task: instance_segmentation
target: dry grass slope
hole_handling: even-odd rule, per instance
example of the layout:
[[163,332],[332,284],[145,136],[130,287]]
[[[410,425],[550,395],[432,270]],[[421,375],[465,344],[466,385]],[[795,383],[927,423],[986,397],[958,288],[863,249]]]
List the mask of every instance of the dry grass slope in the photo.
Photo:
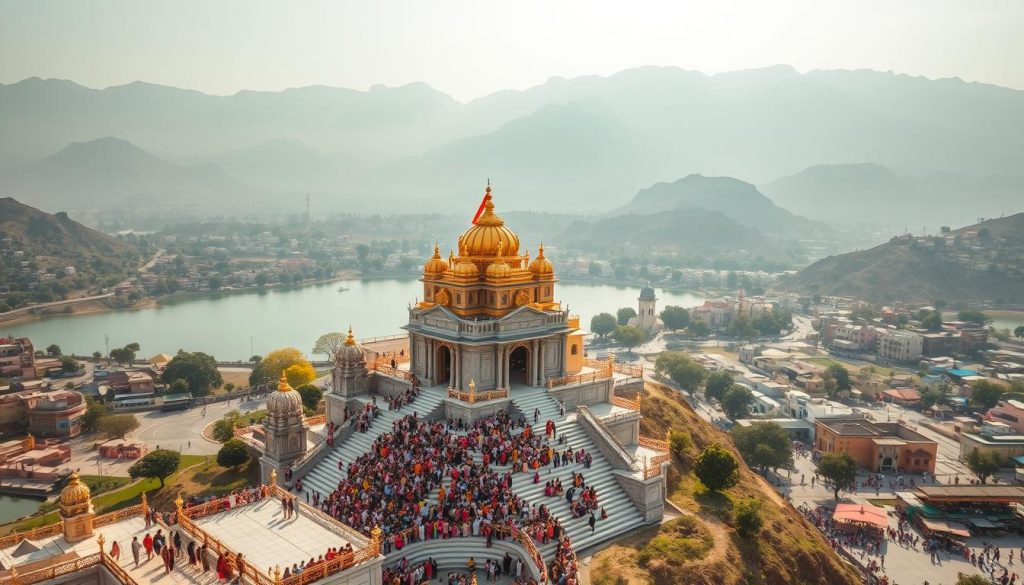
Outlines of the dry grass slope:
[[[703,421],[672,389],[648,382],[644,391],[642,433],[648,436],[664,436],[667,429],[688,433],[691,444],[675,457],[668,477],[670,500],[696,518],[696,523],[674,521],[635,534],[625,540],[598,553],[591,564],[591,578],[594,585],[642,584],[665,585],[685,584],[702,585],[853,585],[861,582],[856,572],[837,557],[820,533],[787,504],[755,473],[743,464],[740,483],[723,494],[710,494],[691,473],[692,460],[707,445],[718,443],[736,452],[726,433]],[[748,498],[760,500],[764,525],[759,537],[749,541],[741,537],[731,525],[733,503]]]

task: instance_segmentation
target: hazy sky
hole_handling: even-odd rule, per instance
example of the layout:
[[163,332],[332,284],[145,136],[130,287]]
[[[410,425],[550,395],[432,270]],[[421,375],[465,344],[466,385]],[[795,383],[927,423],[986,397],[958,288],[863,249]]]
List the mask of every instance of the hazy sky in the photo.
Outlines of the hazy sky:
[[422,80],[462,101],[498,90],[534,86],[553,76],[604,75],[640,65],[670,65],[712,73],[785,63],[801,69],[867,68],[934,77],[956,77],[1024,89],[1024,0],[787,0],[728,2],[720,0],[648,2],[632,1],[495,1],[397,0],[272,2],[264,0],[214,1],[0,0],[0,82],[9,83],[33,76],[70,79],[95,88],[141,80],[225,95],[243,89],[271,90],[317,84],[365,89],[375,84],[397,85]]

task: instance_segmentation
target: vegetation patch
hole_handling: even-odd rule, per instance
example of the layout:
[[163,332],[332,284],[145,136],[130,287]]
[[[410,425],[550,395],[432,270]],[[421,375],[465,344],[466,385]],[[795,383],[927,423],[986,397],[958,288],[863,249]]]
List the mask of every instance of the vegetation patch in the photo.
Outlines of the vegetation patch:
[[637,557],[639,565],[643,567],[651,567],[653,562],[674,569],[679,568],[691,561],[704,558],[714,545],[713,537],[700,520],[693,516],[683,516],[675,520],[662,524],[658,535],[647,542],[640,550]]

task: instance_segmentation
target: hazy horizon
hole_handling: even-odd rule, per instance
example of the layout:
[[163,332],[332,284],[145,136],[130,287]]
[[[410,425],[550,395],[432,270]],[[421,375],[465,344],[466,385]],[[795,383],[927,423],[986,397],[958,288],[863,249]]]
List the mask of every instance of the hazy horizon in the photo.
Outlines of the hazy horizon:
[[296,8],[266,1],[209,3],[199,12],[182,11],[177,3],[78,2],[56,1],[0,5],[0,51],[11,57],[0,68],[0,83],[11,84],[32,77],[63,79],[97,89],[139,81],[194,90],[213,95],[231,95],[243,90],[272,91],[319,85],[367,90],[376,85],[392,87],[423,82],[463,103],[502,90],[522,90],[545,83],[549,79],[611,74],[641,66],[669,66],[711,75],[787,64],[798,71],[871,69],[936,79],[948,77],[1024,90],[1024,36],[1018,31],[1024,19],[1024,3],[993,0],[982,2],[843,2],[824,5],[803,0],[774,3],[735,2],[726,4],[657,6],[639,13],[613,3],[482,5],[451,1],[422,4],[400,1],[348,4],[317,2]]

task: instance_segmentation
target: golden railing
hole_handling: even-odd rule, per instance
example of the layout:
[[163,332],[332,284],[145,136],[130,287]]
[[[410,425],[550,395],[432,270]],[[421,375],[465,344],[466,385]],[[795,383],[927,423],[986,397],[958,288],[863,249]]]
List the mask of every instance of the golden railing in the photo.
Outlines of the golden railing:
[[106,555],[102,555],[102,565],[109,571],[124,585],[138,585],[137,581],[114,560],[112,560]]
[[448,397],[472,404],[487,401],[505,398],[509,396],[508,389],[500,389],[485,391],[462,391],[449,387],[447,395]]
[[640,436],[638,439],[638,445],[654,450],[667,453],[669,450],[669,443],[665,440],[656,439]]
[[613,361],[612,368],[614,372],[626,375],[632,377],[636,377],[643,378],[643,365],[625,364],[614,362]]
[[549,389],[574,384],[580,384],[610,378],[612,375],[610,370],[598,371],[580,374],[567,375],[549,379],[547,385]]
[[[22,574],[17,573],[16,569],[12,569],[9,575],[0,580],[0,585],[31,585],[51,580],[61,576],[77,572],[87,568],[96,566],[104,563],[101,553],[98,552],[90,555]],[[122,581],[129,585],[133,585],[136,583],[128,576],[126,581]]]
[[0,538],[0,549],[5,549],[20,543],[22,539],[36,540],[59,534],[63,531],[62,523],[58,523],[34,528],[27,531],[13,533]]
[[147,508],[143,503],[133,506],[112,512],[95,517],[93,521],[94,528],[100,527],[134,517],[142,515]]
[[609,401],[613,405],[630,410],[636,411],[640,411],[641,402],[638,395],[638,399],[632,400],[624,397],[612,396]]
[[326,424],[326,414],[320,414],[305,418],[305,421],[308,426]]
[[410,372],[396,368],[392,368],[388,362],[387,364],[380,362],[375,362],[370,365],[369,369],[385,375],[412,382],[413,376]]

